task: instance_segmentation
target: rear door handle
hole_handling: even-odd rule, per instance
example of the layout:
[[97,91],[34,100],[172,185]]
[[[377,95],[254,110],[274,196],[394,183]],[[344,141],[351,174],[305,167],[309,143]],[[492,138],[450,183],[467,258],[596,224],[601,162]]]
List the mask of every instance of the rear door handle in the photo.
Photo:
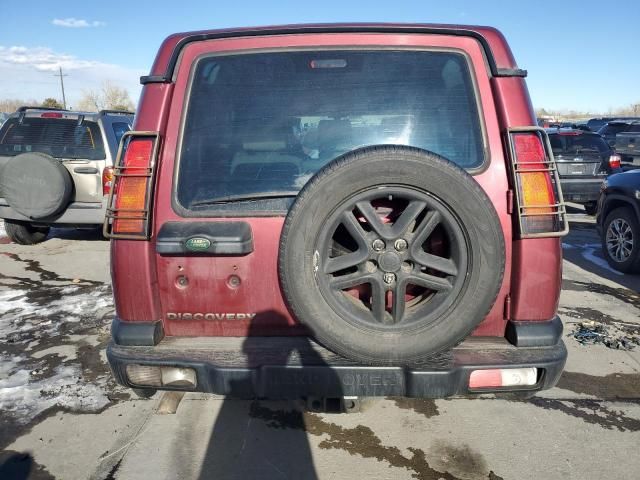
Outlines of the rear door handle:
[[74,173],[83,174],[98,174],[99,172],[98,168],[92,167],[77,167],[73,169]]

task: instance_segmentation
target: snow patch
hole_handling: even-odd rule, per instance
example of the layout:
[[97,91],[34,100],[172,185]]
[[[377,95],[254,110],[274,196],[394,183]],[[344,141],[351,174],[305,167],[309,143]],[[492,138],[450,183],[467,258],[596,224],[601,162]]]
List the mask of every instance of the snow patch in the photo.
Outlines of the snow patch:
[[0,363],[13,366],[12,370],[0,372],[0,410],[17,414],[20,420],[26,423],[42,412],[53,407],[59,407],[74,410],[83,410],[96,411],[107,405],[109,401],[104,390],[104,385],[90,384],[82,382],[80,367],[76,365],[62,365],[56,368],[53,374],[46,378],[34,380],[31,372],[20,367],[20,363],[9,358],[0,356]]
[[591,262],[601,268],[613,273],[617,275],[623,275],[622,273],[614,269],[610,266],[606,260],[595,254],[596,251],[600,251],[602,247],[600,244],[585,244],[581,253],[584,259]]

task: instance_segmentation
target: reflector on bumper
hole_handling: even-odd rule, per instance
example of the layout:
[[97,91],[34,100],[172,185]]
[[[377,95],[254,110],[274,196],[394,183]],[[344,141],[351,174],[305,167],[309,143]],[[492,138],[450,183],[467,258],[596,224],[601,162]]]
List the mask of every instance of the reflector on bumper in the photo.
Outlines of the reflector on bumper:
[[195,388],[197,384],[195,369],[185,368],[131,364],[126,366],[126,373],[129,380],[132,384],[141,386],[166,387]]
[[474,370],[471,374],[469,380],[469,389],[482,389],[498,387],[532,386],[537,383],[537,368],[531,367],[532,368],[508,369],[498,369]]

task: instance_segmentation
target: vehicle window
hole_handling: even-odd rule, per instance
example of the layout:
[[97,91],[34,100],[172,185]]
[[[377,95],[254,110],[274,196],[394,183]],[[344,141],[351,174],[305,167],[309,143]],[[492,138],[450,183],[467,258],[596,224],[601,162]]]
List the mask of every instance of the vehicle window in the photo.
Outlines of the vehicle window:
[[11,118],[0,128],[0,155],[13,156],[28,152],[39,152],[51,155],[56,158],[81,159],[99,160],[105,158],[105,152],[101,132],[96,122],[85,121],[78,125],[78,120],[45,118],[31,118],[27,117],[20,123],[18,118]]
[[602,137],[593,134],[587,135],[580,134],[574,135],[550,134],[549,139],[554,155],[559,156],[569,154],[573,155],[583,153],[608,153],[611,148]]
[[640,132],[640,124],[632,124],[629,129],[625,130],[628,132],[632,132],[634,133],[636,132]]
[[360,147],[378,144],[395,144],[413,146],[437,153],[465,168],[477,167],[483,163],[484,153],[478,110],[467,61],[463,55],[449,52],[403,51],[337,51],[268,53],[207,57],[200,60],[194,72],[183,136],[177,185],[179,203],[188,209],[211,199],[275,192],[296,193],[316,171],[336,157]]
[[124,134],[125,133],[131,129],[131,127],[128,123],[120,122],[116,122],[112,124],[113,131],[116,139],[116,144],[120,145],[119,144],[121,139]]
[[587,126],[590,130],[595,132],[597,131],[603,126],[607,123],[607,120],[600,120],[592,119],[587,122]]
[[622,123],[617,123],[613,124],[608,124],[602,127],[598,132],[599,134],[604,135],[614,135],[618,133],[623,132],[628,128],[628,124]]

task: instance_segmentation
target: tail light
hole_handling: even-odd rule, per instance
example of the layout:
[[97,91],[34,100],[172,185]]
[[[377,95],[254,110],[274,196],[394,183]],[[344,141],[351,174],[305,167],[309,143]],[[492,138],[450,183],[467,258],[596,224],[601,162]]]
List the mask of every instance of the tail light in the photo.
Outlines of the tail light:
[[512,170],[514,178],[520,238],[562,236],[568,232],[568,224],[558,174],[546,133],[542,129],[534,127],[512,129],[509,134],[509,141],[511,150]]
[[113,169],[113,177],[105,220],[104,229],[105,236],[112,238],[139,239],[148,239],[150,231],[150,209],[155,161],[158,143],[158,135],[153,132],[126,132],[121,141],[116,163]]
[[105,167],[103,171],[102,176],[103,195],[109,195],[111,191],[114,175],[114,171],[113,167]]
[[611,169],[617,169],[621,167],[621,156],[617,154],[612,154],[609,158],[609,165]]

